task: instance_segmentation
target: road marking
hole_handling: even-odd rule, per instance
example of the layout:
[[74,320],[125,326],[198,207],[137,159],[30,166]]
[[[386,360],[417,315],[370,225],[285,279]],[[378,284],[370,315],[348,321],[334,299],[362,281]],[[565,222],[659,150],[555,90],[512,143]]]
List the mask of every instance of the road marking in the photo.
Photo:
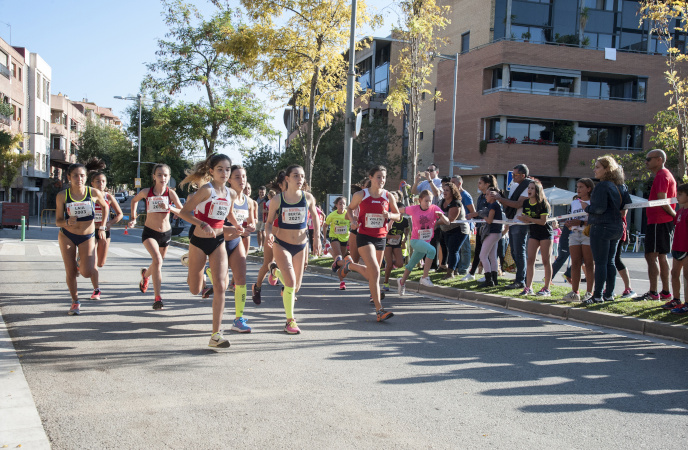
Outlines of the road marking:
[[109,249],[109,252],[115,255],[123,257],[128,257],[139,258],[150,257],[147,253],[144,255],[120,248],[111,246]]
[[60,251],[58,247],[53,245],[37,245],[39,253],[42,256],[56,256],[60,255]]
[[2,244],[2,247],[0,249],[0,256],[25,256],[25,249],[26,249],[24,245],[10,244]]

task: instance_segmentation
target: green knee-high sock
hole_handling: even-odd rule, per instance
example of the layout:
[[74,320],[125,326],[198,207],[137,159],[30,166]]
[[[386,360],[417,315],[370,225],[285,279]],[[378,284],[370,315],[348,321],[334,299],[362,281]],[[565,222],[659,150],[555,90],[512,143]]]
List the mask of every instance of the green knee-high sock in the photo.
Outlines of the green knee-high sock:
[[294,309],[294,288],[285,286],[283,296],[283,303],[285,311],[286,316],[288,319],[294,317],[293,311]]
[[236,317],[242,317],[245,306],[246,300],[247,289],[246,285],[235,285],[235,293],[234,295],[235,301]]
[[285,285],[282,273],[281,272],[279,269],[275,269],[274,272],[274,274],[279,280],[282,284],[283,285]]

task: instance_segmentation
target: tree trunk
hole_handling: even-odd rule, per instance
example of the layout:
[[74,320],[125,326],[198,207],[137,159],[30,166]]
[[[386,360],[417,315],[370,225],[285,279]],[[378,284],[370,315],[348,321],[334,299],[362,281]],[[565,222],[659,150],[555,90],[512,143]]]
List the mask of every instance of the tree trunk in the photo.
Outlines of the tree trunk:
[[678,129],[678,174],[680,179],[678,184],[681,184],[683,179],[686,175],[687,170],[686,165],[685,137],[683,127],[683,122],[679,120]]

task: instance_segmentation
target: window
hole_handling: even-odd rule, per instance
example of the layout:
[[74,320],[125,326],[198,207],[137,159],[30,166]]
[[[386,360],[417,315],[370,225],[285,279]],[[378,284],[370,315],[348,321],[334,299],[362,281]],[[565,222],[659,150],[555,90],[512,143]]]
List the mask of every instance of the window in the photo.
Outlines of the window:
[[509,119],[507,123],[507,137],[512,137],[521,142],[542,140],[549,141],[553,141],[552,130],[552,122],[535,122],[511,119]]
[[18,78],[21,83],[22,80],[22,69],[20,66],[18,69]]
[[498,139],[498,136],[501,136],[501,122],[499,118],[494,118],[489,120],[489,138],[494,140]]
[[424,92],[422,92],[421,95],[421,100],[423,100],[424,101],[426,97],[426,93]]
[[584,7],[587,7],[591,9],[597,9],[610,11],[614,11],[614,0],[584,0]]
[[44,80],[43,99],[43,101],[47,104],[49,104],[50,96],[50,84],[49,80]]
[[465,53],[469,51],[470,47],[470,32],[466,32],[461,35],[461,53]]
[[42,79],[40,74],[37,74],[36,79],[36,97],[37,99],[41,99],[42,97],[41,93],[42,83]]
[[502,86],[502,72],[503,74],[502,68],[497,68],[492,70],[492,78],[491,87],[493,88],[497,88]]
[[389,64],[390,60],[390,46],[388,45],[377,48],[375,58],[375,85],[374,90],[375,92],[384,94],[388,93]]
[[419,134],[419,140],[421,140],[421,142],[424,138],[424,133],[422,130]]
[[362,90],[372,89],[370,75],[371,77],[371,64],[372,66],[371,58],[368,58],[358,64],[358,73],[359,71],[358,81]]

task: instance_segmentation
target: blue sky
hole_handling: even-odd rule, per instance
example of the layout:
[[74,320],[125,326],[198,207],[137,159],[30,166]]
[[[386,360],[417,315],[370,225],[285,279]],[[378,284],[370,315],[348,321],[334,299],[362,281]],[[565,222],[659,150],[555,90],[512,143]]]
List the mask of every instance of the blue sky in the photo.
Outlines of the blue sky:
[[[0,0],[0,37],[9,42],[14,46],[26,47],[30,52],[38,53],[52,68],[52,94],[64,93],[74,100],[87,98],[101,106],[112,107],[115,113],[127,123],[124,111],[128,105],[127,101],[113,99],[115,95],[135,95],[146,72],[145,63],[154,61],[157,48],[157,39],[165,37],[166,28],[161,15],[162,5],[158,0],[119,0],[111,3],[101,0]],[[386,18],[385,28],[375,31],[375,36],[386,36],[397,19],[392,0],[369,0],[368,5],[382,11]],[[281,104],[271,104],[272,126],[284,133]],[[207,0],[193,0],[207,18],[215,9]],[[185,100],[192,101],[202,97],[200,92],[190,91],[185,94]],[[233,160],[241,160],[237,150],[224,149]]]

